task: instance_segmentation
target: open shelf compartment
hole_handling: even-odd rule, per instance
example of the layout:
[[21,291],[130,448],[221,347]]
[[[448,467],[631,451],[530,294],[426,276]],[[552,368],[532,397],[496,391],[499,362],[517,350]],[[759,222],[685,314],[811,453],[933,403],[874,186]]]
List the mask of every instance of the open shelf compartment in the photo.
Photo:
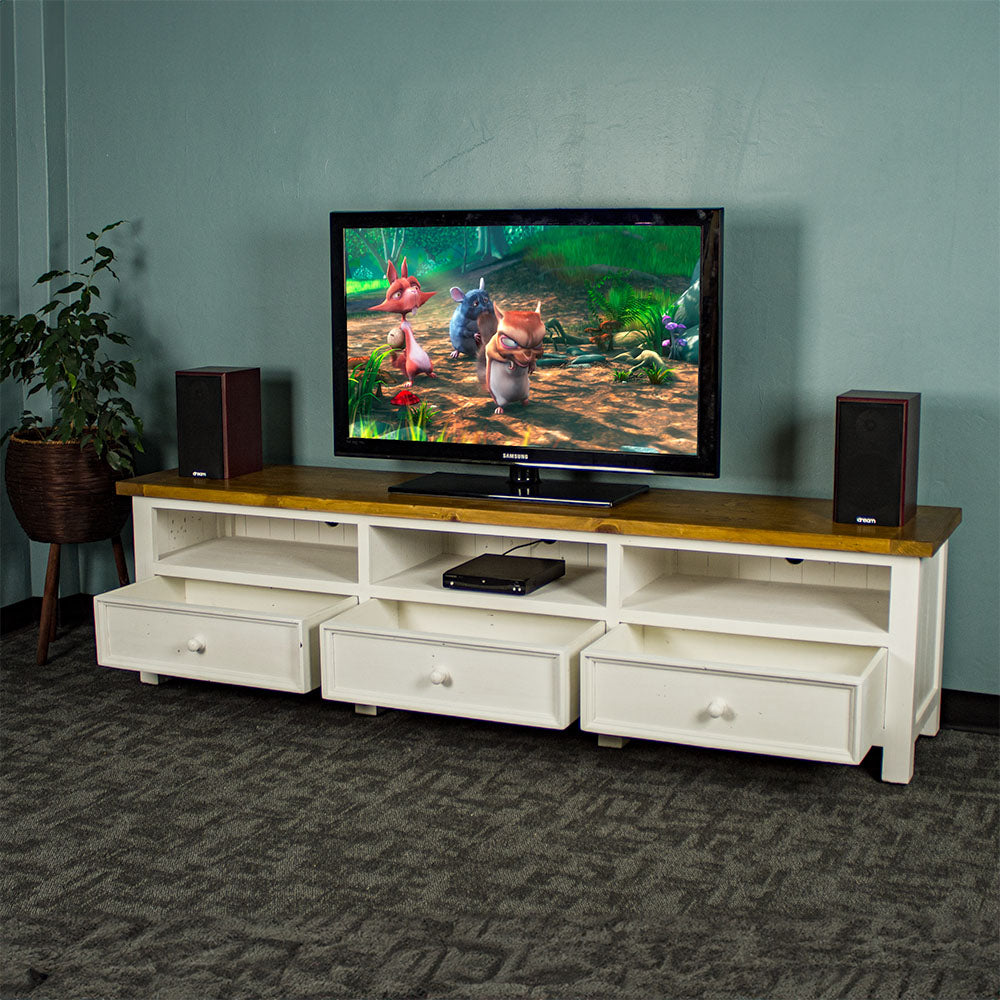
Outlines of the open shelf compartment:
[[154,571],[157,575],[235,583],[262,584],[272,587],[332,593],[356,593],[358,585],[358,529],[355,523],[330,523],[315,519],[220,513],[168,508],[155,510],[154,539]]
[[624,545],[622,553],[621,576],[621,620],[640,624],[663,625],[754,635],[758,634],[862,645],[884,645],[888,629],[890,566],[827,560],[811,557],[797,558]]
[[[460,601],[465,604],[508,609],[531,613],[549,613],[604,617],[607,586],[607,547],[603,543],[557,540],[552,544],[543,544],[544,535],[522,536],[382,526],[371,528],[370,565],[372,593],[380,597],[450,604]],[[511,555],[565,559],[565,575],[524,596],[447,589],[441,584],[444,572],[471,558],[486,553],[500,554],[538,538],[538,543],[511,551]]]

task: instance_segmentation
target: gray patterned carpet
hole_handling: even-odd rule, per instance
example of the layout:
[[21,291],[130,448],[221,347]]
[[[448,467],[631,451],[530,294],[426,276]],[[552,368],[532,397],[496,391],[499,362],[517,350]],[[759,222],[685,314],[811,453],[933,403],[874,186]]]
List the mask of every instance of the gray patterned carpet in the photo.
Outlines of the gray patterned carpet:
[[148,688],[133,675],[95,666],[92,629],[79,627],[56,639],[46,668],[35,667],[30,629],[6,638],[2,654],[2,997],[59,998],[700,998],[973,998],[998,996],[998,739],[951,730],[918,743],[915,781],[907,787],[880,784],[876,760],[849,768],[637,742],[609,751],[575,729],[559,733],[397,712],[369,718],[320,699],[182,681]]

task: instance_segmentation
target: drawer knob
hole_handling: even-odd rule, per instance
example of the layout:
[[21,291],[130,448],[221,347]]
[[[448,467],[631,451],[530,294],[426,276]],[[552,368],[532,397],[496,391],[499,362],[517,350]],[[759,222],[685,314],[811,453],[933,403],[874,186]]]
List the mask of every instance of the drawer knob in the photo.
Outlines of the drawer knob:
[[719,718],[724,715],[728,707],[725,701],[721,698],[717,698],[712,700],[708,706],[707,711],[710,717],[715,718]]
[[446,670],[437,666],[431,671],[430,676],[431,683],[437,685],[444,685],[450,682],[450,673]]
[[196,653],[200,653],[204,651],[206,647],[206,643],[203,637],[199,636],[193,636],[187,642],[187,649]]

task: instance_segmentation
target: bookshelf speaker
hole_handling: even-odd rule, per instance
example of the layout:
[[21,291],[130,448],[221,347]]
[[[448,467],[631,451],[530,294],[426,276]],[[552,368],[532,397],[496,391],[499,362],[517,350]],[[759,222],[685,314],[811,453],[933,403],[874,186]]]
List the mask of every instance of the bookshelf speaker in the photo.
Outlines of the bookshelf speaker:
[[887,526],[900,526],[912,517],[916,508],[920,397],[919,393],[883,392],[854,390],[837,397],[833,521],[840,523]]
[[204,367],[176,372],[176,402],[179,475],[213,479],[225,479],[260,470],[262,465],[261,385],[260,368]]

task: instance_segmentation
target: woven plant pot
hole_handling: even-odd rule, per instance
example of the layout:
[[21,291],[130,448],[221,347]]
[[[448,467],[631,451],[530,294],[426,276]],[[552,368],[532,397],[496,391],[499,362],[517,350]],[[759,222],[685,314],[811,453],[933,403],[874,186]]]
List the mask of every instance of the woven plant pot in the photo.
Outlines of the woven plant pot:
[[115,485],[123,476],[96,455],[92,445],[81,448],[78,442],[52,442],[42,440],[40,435],[14,435],[9,440],[5,466],[6,486],[11,505],[16,517],[30,539],[45,543],[81,543],[111,538],[121,534],[130,510],[129,498],[116,496]]

